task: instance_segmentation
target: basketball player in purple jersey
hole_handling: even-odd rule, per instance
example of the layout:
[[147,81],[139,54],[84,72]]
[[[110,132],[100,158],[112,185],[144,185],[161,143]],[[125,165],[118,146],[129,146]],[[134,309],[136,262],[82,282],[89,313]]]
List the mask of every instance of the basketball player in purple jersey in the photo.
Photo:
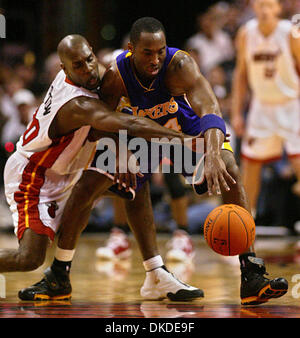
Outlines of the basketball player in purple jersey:
[[[205,183],[194,188],[197,193],[222,194],[224,203],[234,203],[249,210],[247,198],[240,176],[239,170],[229,144],[224,143],[226,132],[225,125],[215,97],[210,87],[201,74],[194,60],[186,53],[177,49],[167,47],[165,31],[161,23],[153,18],[141,18],[133,24],[130,36],[129,50],[118,57],[115,63],[111,65],[104,76],[101,89],[101,98],[113,109],[127,110],[118,103],[129,101],[132,113],[136,116],[146,116],[165,126],[193,135],[204,134],[205,148],[205,163],[204,167]],[[159,299],[167,297],[173,300],[187,300],[203,296],[202,291],[179,282],[165,267],[162,259],[158,252],[148,182],[149,175],[145,174],[143,178],[137,178],[138,182],[134,201],[125,201],[128,221],[137,240],[143,256],[146,278],[140,294],[147,299]],[[89,170],[84,173],[80,181],[76,186],[66,206],[62,220],[58,246],[62,259],[56,255],[52,268],[51,278],[58,279],[58,264],[61,270],[59,277],[63,281],[58,292],[62,292],[69,279],[68,274],[77,240],[81,232],[87,224],[94,201],[104,192],[103,187],[109,178],[94,170]],[[241,271],[241,294],[242,304],[259,304],[287,293],[288,283],[284,278],[269,279],[264,276],[266,272],[264,261],[260,258],[256,258],[252,247],[248,252],[240,255]],[[56,294],[46,276],[41,282],[20,292],[21,299],[32,299],[40,294]],[[77,224],[78,219],[82,220],[82,224]]]

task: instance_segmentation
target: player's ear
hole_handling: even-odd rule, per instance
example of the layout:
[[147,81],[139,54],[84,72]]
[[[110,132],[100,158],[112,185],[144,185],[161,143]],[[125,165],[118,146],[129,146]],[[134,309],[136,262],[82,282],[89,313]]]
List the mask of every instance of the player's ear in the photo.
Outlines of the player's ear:
[[60,65],[61,69],[65,71],[65,66],[62,62]]
[[128,51],[132,53],[133,51],[133,46],[131,42],[128,42]]

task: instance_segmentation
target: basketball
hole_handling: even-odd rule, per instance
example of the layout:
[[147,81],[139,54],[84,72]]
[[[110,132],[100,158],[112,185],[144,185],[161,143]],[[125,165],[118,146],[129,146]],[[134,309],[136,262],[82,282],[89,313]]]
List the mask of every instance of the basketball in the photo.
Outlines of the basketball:
[[204,224],[204,237],[210,247],[216,252],[225,256],[231,256],[238,255],[246,251],[252,244],[255,238],[255,223],[253,218],[247,210],[234,204],[224,204],[211,211],[207,217]]

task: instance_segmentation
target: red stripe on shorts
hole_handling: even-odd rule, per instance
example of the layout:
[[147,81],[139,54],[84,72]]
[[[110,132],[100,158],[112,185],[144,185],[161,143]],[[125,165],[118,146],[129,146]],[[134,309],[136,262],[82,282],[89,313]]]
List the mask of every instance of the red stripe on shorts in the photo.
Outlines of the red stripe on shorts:
[[19,240],[22,238],[24,231],[28,228],[32,229],[35,233],[48,236],[52,240],[54,240],[55,232],[49,227],[44,225],[40,218],[38,207],[39,201],[40,191],[45,181],[45,173],[47,169],[51,167],[62,152],[70,143],[73,140],[74,132],[66,137],[62,137],[58,142],[54,142],[51,147],[44,151],[35,153],[30,157],[29,162],[22,172],[22,180],[19,186],[19,191],[15,192],[14,199],[17,203],[18,215],[18,227],[17,236]]

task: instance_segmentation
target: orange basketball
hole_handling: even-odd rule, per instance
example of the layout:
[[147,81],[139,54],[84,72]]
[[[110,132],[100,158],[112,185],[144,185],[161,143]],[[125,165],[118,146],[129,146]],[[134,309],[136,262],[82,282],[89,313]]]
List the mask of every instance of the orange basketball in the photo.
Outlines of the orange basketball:
[[238,255],[246,251],[252,244],[255,238],[255,223],[253,218],[247,210],[235,204],[225,204],[216,208],[210,212],[205,221],[204,228],[204,236],[209,246],[216,252],[225,256],[231,256]]

